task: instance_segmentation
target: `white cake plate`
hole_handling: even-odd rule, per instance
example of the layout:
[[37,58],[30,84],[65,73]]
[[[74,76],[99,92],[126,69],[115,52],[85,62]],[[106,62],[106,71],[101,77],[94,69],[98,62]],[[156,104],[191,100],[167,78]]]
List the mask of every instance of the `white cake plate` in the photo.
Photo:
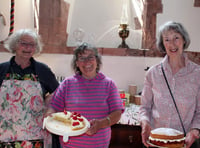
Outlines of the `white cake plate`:
[[[72,130],[69,125],[68,125],[64,123],[53,119],[53,113],[52,116],[49,116],[44,119],[43,124],[43,128],[45,128],[50,132],[57,135],[63,136],[63,141],[66,142],[68,141],[69,136],[78,136],[86,132],[90,126],[90,124],[88,120],[84,117],[82,115],[82,119],[83,118],[85,123],[85,127],[79,130]],[[54,114],[56,114],[55,112]]]

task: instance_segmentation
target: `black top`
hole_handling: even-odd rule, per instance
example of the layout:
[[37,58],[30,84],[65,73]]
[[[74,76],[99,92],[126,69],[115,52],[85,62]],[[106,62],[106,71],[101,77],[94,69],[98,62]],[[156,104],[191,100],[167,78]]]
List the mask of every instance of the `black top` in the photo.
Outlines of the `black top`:
[[38,76],[38,79],[41,85],[43,93],[43,97],[48,93],[52,93],[57,88],[59,84],[54,74],[49,67],[45,64],[37,61],[32,58],[30,59],[31,63],[32,64],[28,67],[24,69],[21,68],[20,65],[17,64],[14,59],[15,59],[15,56],[14,56],[9,60],[11,61],[5,62],[0,64],[0,85],[2,84],[3,80],[4,80],[7,73],[17,74],[21,76],[22,77],[26,74],[33,74]]

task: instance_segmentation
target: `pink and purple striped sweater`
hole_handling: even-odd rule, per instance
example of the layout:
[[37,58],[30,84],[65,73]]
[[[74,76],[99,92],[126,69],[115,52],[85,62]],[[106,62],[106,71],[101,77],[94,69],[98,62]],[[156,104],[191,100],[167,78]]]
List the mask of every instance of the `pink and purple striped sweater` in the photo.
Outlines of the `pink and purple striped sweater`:
[[[57,111],[64,111],[64,109],[69,111],[78,112],[89,120],[94,119],[100,119],[105,117],[115,110],[122,110],[123,112],[123,107],[121,98],[120,98],[118,90],[114,81],[107,77],[102,73],[98,73],[95,78],[89,80],[82,77],[81,75],[77,74],[71,77],[65,79],[56,90],[52,99],[51,106]],[[80,136],[73,137],[69,137],[69,141],[67,143],[63,143],[62,137],[60,137],[60,141],[63,148],[69,148],[69,147],[73,148],[77,147],[78,148],[85,148],[83,147],[90,148],[108,148],[111,136],[111,127],[99,130],[95,135],[91,136],[84,134]]]

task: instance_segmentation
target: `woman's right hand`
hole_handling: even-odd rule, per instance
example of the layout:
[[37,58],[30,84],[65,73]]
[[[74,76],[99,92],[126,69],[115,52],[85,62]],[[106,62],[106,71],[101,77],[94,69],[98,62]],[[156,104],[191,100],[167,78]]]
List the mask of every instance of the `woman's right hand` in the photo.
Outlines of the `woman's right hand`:
[[147,143],[150,133],[151,129],[150,125],[147,121],[143,121],[141,122],[142,132],[141,131],[142,140],[143,144],[147,147],[151,146],[151,145]]

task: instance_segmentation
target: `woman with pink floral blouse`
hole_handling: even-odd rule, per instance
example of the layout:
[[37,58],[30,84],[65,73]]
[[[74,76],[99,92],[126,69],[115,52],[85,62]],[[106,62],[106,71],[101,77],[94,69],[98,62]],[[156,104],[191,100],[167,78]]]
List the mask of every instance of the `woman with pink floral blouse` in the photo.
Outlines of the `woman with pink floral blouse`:
[[[186,137],[185,142],[187,148],[191,147],[196,148],[194,141],[199,138],[200,120],[200,66],[196,64],[189,60],[187,56],[184,52],[185,49],[187,49],[190,43],[190,39],[188,34],[184,27],[179,23],[170,21],[161,26],[159,32],[157,43],[159,49],[167,53],[164,58],[160,63],[153,66],[147,71],[145,78],[140,110],[140,121],[142,128],[142,140],[145,146],[148,147],[150,146],[147,141],[151,130],[156,128],[163,127],[167,127],[176,129],[180,131],[184,131],[181,125],[180,119],[181,117],[183,125],[186,132]],[[180,113],[180,118],[178,114],[174,103],[163,74],[161,67],[161,63],[162,63],[165,74],[178,109],[179,113]]]

